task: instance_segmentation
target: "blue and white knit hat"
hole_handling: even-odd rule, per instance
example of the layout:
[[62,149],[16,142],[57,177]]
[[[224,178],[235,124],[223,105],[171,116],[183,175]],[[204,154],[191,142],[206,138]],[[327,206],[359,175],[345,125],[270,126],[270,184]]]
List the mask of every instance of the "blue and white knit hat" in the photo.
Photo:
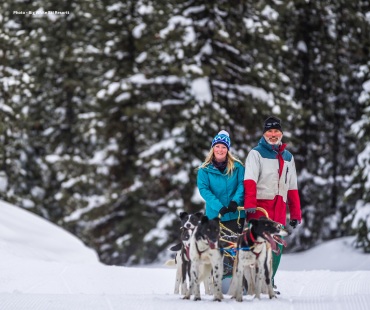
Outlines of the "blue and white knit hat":
[[228,132],[224,130],[221,130],[214,138],[212,142],[211,148],[212,147],[216,146],[215,145],[220,143],[225,145],[229,151],[231,145],[231,141]]

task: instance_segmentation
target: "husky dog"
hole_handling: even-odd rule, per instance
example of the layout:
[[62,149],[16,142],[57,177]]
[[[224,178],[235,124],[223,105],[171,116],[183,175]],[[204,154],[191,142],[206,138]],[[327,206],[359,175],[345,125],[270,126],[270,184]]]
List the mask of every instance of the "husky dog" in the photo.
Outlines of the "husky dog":
[[186,212],[182,212],[180,213],[181,227],[185,229],[189,229],[193,231],[198,224],[200,220],[203,215],[203,212],[198,212],[193,214],[189,214]]
[[237,244],[238,249],[234,263],[232,282],[228,293],[239,302],[243,301],[244,278],[246,281],[248,289],[247,293],[251,295],[255,294],[258,299],[261,293],[268,294],[270,299],[276,296],[272,284],[272,251],[278,252],[279,250],[276,243],[287,245],[280,237],[289,235],[282,225],[264,217],[258,219],[253,219],[249,221],[250,227],[245,229],[242,234],[238,237]]
[[220,301],[224,298],[221,290],[221,286],[223,273],[223,257],[219,248],[220,228],[219,224],[220,222],[219,218],[210,219],[206,216],[203,216],[200,223],[195,229],[193,234],[190,239],[189,257],[191,262],[190,273],[190,286],[188,291],[184,298],[185,299],[189,299],[192,294],[194,295],[194,300],[200,300],[200,283],[211,276],[213,277],[213,288],[214,300]]
[[[181,241],[180,243],[170,248],[171,251],[177,251],[175,260],[176,266],[176,276],[174,293],[179,295],[181,287],[181,294],[185,295],[188,291],[187,278],[189,278],[190,268],[189,250],[189,246],[190,238],[195,228],[198,224],[203,214],[202,212],[198,212],[193,214],[190,214],[186,212],[180,212],[181,228],[181,233],[180,237]],[[209,283],[205,283],[205,289],[207,294],[210,294]]]

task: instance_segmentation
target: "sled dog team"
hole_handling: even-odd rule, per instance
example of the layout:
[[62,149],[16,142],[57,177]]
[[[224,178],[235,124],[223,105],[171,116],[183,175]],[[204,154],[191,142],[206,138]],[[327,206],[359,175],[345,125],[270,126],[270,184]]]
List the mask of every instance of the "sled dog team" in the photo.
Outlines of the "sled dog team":
[[[199,220],[193,228],[185,228],[181,225],[181,244],[170,248],[177,251],[175,262],[177,268],[174,294],[180,293],[179,286],[185,299],[189,299],[194,294],[194,300],[200,300],[200,285],[203,281],[206,295],[213,295],[215,301],[220,301],[224,298],[222,292],[223,264],[223,252],[220,246],[220,218],[211,219],[199,212],[195,214],[190,214],[183,212],[179,214],[182,221],[186,218],[193,218]],[[252,219],[247,227],[238,237],[235,245],[236,251],[233,268],[232,279],[228,294],[238,301],[242,301],[244,289],[250,295],[254,295],[259,299],[261,294],[268,294],[270,299],[276,296],[272,284],[272,253],[280,250],[277,244],[286,245],[281,237],[287,236],[288,232],[284,229],[282,225],[265,217],[258,219]]]
[[[198,170],[197,181],[199,192],[205,202],[205,213],[189,214],[185,212],[180,213],[181,225],[181,243],[171,249],[177,251],[176,260],[177,267],[175,293],[179,293],[179,287],[186,300],[193,295],[195,300],[200,300],[200,282],[204,283],[206,294],[213,294],[215,301],[223,300],[223,279],[232,279],[227,293],[238,301],[243,301],[243,291],[259,298],[261,294],[268,294],[269,298],[276,297],[274,278],[279,265],[283,247],[286,245],[282,237],[289,235],[285,229],[288,211],[289,225],[294,228],[302,221],[294,157],[286,148],[286,144],[282,143],[283,133],[280,119],[271,115],[264,121],[261,140],[248,154],[245,165],[230,152],[231,140],[227,131],[222,130],[213,138],[210,151]],[[220,243],[220,227],[236,235],[233,257],[226,252]]]

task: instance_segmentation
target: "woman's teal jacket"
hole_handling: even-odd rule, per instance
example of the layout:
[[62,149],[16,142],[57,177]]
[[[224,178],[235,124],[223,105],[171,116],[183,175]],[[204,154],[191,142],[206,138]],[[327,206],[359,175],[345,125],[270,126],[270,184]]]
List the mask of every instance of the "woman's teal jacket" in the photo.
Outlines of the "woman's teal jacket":
[[[228,175],[221,172],[211,164],[198,170],[197,180],[197,184],[200,194],[206,203],[205,208],[205,214],[211,219],[218,217],[220,209],[224,206],[228,207],[230,201],[235,201],[240,206],[244,206],[244,188],[243,184],[244,178],[244,166],[238,162],[234,162],[234,169],[232,175]],[[237,211],[233,213],[227,213],[221,218],[221,222],[237,219],[238,217],[245,218],[245,213],[243,209],[241,212]]]

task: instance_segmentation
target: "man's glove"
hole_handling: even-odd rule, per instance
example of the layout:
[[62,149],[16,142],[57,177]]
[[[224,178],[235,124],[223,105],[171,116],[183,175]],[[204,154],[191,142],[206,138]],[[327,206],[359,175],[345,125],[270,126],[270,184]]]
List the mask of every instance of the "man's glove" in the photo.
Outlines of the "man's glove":
[[291,219],[289,223],[290,225],[293,229],[297,227],[298,223],[298,220],[294,219],[292,221]]
[[228,212],[233,213],[237,211],[238,206],[236,202],[234,201],[230,201],[228,208]]
[[256,212],[256,208],[248,208],[244,210],[246,211],[244,212],[254,214]]
[[219,214],[223,215],[222,216],[230,211],[228,209],[227,207],[223,207],[219,210]]

